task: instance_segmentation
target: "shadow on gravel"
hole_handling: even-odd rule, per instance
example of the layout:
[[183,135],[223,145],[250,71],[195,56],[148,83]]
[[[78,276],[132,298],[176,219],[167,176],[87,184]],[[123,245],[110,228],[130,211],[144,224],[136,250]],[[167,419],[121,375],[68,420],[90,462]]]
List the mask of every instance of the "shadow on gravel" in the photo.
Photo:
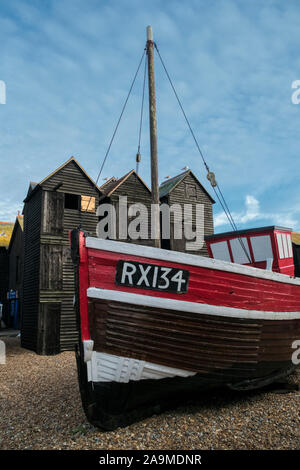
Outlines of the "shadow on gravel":
[[233,405],[241,405],[245,403],[254,402],[265,399],[267,394],[293,394],[300,391],[300,371],[296,371],[284,380],[276,382],[256,390],[246,391],[237,391],[226,388],[216,388],[212,390],[200,392],[196,395],[191,395],[185,400],[182,399],[181,402],[174,403],[169,407],[165,408],[163,412],[174,411],[179,415],[183,415],[187,413],[201,412],[205,409],[213,409],[217,411],[222,408],[230,407]]

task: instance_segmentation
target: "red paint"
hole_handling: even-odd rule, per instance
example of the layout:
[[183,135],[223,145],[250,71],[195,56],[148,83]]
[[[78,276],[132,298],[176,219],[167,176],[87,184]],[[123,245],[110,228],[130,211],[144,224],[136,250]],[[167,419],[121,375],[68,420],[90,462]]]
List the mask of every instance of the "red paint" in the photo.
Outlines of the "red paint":
[[[88,248],[87,253],[89,287],[115,290],[151,296],[203,303],[214,305],[246,309],[266,311],[300,311],[300,286],[263,279],[241,274],[195,266],[185,265],[172,262],[146,258],[133,255],[121,254]],[[137,261],[166,266],[187,269],[190,274],[189,288],[186,294],[177,294],[152,290],[118,286],[115,283],[116,264],[119,259]]]
[[[273,260],[272,271],[277,272],[291,276],[294,276],[294,266],[293,257],[280,259],[279,255],[279,251],[276,234],[278,233],[283,234],[289,234],[291,237],[291,231],[287,229],[286,230],[278,229],[274,227],[270,227],[263,230],[254,231],[241,233],[240,232],[239,237],[247,239],[251,259],[251,263],[245,263],[245,265],[251,266],[262,269],[266,269],[266,261],[260,261],[258,262],[254,260],[254,255],[251,241],[251,237],[266,236],[270,236],[273,255]],[[206,242],[208,252],[210,257],[213,258],[211,247],[212,243],[226,241],[229,251],[231,261],[234,262],[234,260],[230,244],[230,240],[238,238],[237,234],[233,233],[221,235],[217,233],[215,237],[210,237]]]
[[89,325],[88,314],[88,305],[87,290],[89,286],[89,274],[88,265],[89,261],[88,256],[88,251],[85,245],[85,238],[82,231],[79,234],[79,251],[80,255],[79,272],[79,288],[80,310],[81,332],[81,339],[82,341],[90,339]]

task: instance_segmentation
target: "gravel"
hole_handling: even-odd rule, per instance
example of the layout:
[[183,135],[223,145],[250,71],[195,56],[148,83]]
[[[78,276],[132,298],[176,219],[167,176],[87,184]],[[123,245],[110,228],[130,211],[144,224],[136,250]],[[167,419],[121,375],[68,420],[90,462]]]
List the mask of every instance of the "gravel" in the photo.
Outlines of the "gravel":
[[0,449],[140,449],[144,450],[231,449],[300,449],[300,394],[299,390],[300,378],[300,370],[288,379],[289,383],[298,385],[298,390],[285,390],[279,385],[268,390],[242,393],[225,390],[201,394],[197,403],[188,403],[175,410],[151,417],[128,427],[107,433],[101,431],[88,423],[82,409],[77,380],[77,373],[74,352],[65,352],[55,356],[39,356],[34,353],[21,348],[19,338],[0,338],[6,342],[7,353],[5,366],[0,364]]

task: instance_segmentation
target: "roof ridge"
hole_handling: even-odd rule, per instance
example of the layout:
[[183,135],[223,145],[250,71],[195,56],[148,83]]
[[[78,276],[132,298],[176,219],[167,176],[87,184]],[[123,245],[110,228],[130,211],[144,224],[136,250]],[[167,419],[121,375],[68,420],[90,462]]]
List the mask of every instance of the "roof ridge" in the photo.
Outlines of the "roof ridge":
[[180,176],[182,176],[186,174],[191,171],[191,169],[187,169],[189,170],[185,170],[183,173],[179,173],[178,175],[173,176],[173,177],[166,180],[161,183],[160,186],[162,186],[167,183]]

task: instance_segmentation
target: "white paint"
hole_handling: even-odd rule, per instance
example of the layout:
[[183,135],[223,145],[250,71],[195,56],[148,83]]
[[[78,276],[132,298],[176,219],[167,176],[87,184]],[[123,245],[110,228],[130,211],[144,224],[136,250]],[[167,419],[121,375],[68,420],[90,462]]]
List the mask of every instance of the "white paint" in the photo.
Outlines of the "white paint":
[[0,340],[0,365],[2,365],[6,364],[6,346],[4,342],[5,341]]
[[253,236],[250,238],[254,257],[254,260],[257,262],[264,261],[268,258],[273,258],[273,254],[270,236],[269,235],[266,235],[262,236]]
[[[249,249],[247,240],[246,236],[241,238],[242,239],[236,238],[230,240],[230,244],[233,256],[233,259],[235,263],[243,264],[248,263],[249,263],[249,259],[251,260],[250,250]],[[242,248],[242,246],[240,242],[241,239],[243,246]],[[244,250],[243,247],[245,248],[246,252],[246,254]],[[248,254],[249,258],[245,255]]]
[[84,362],[87,362],[91,360],[92,355],[93,351],[94,341],[92,340],[84,340],[83,342],[84,358]]
[[278,282],[292,284],[300,286],[300,279],[291,277],[284,274],[267,271],[249,266],[241,265],[224,261],[217,260],[196,255],[172,251],[163,249],[128,243],[120,242],[112,240],[106,240],[98,238],[88,237],[86,239],[86,247],[96,249],[122,254],[126,254],[146,258],[161,260],[175,263],[196,266],[228,272],[241,274],[253,277],[272,280]]
[[282,234],[283,247],[284,251],[284,257],[287,258],[289,257],[288,248],[287,240],[286,235],[287,234]]
[[183,377],[193,376],[197,373],[165,366],[145,361],[99,352],[94,351],[88,365],[88,381],[97,382],[112,382],[127,383],[130,381],[136,381],[150,379],[159,379],[178,376]]
[[278,233],[276,235],[277,239],[277,243],[279,252],[279,255],[280,259],[289,258],[293,258],[293,255],[291,238],[290,234]]
[[272,271],[273,261],[273,259],[271,258],[267,258],[266,263],[266,270],[271,271]]
[[286,234],[287,239],[288,251],[288,257],[293,258],[293,254],[292,245],[291,236],[290,234]]
[[153,41],[153,35],[152,26],[147,26],[147,40]]
[[228,247],[227,242],[228,241],[223,241],[221,242],[212,243],[211,245],[211,248],[214,259],[216,259],[230,262],[231,261]]
[[87,289],[87,297],[105,300],[109,300],[121,302],[150,307],[174,310],[179,311],[216,316],[249,319],[280,320],[285,320],[300,319],[300,311],[288,312],[281,312],[263,311],[243,309],[222,306],[218,306],[199,303],[187,301],[183,301],[147,295],[143,295],[125,292],[91,287]]
[[276,233],[277,242],[279,254],[279,258],[282,259],[284,258],[283,244],[282,241],[282,234],[280,233]]

